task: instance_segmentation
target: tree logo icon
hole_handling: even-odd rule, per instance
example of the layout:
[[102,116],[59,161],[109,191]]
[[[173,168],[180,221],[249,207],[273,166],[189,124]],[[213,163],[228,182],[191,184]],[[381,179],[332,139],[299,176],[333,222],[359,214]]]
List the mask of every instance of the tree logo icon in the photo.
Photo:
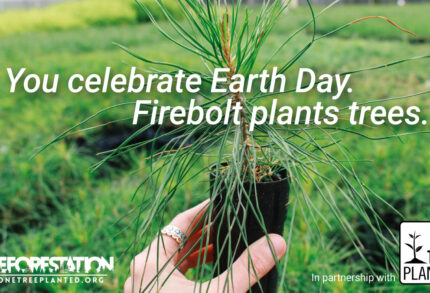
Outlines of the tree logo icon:
[[404,243],[413,250],[413,259],[405,263],[410,264],[424,264],[425,262],[417,258],[417,254],[423,247],[422,245],[417,247],[417,239],[422,235],[418,235],[417,236],[416,231],[414,231],[414,234],[409,234],[410,238],[412,238],[412,244],[408,243]]
[[399,280],[401,284],[430,284],[430,221],[405,221],[400,224],[399,242]]

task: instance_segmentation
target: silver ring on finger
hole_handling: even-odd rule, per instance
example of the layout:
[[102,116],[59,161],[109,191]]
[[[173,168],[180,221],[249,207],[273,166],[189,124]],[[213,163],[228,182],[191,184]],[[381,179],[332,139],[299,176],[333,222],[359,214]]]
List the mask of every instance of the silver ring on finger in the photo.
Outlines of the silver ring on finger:
[[175,226],[171,225],[167,225],[161,230],[161,234],[164,235],[166,235],[172,238],[178,243],[179,249],[181,249],[184,247],[186,240],[186,235],[180,229]]

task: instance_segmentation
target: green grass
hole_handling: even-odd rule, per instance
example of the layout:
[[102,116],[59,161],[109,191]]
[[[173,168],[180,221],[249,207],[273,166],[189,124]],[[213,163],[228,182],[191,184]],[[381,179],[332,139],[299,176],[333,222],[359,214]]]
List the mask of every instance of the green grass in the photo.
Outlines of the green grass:
[[[129,221],[116,221],[137,204],[130,200],[133,192],[148,171],[143,160],[145,152],[133,154],[130,169],[120,170],[107,166],[97,173],[90,173],[88,169],[98,158],[81,154],[74,144],[61,142],[34,159],[29,159],[36,149],[62,131],[102,108],[121,102],[137,100],[141,95],[96,94],[71,94],[66,91],[64,78],[58,94],[46,95],[41,93],[29,94],[20,89],[13,95],[9,94],[5,67],[26,67],[28,71],[66,76],[79,72],[86,74],[103,72],[105,66],[111,66],[115,72],[127,72],[130,64],[148,68],[112,45],[112,41],[118,42],[151,59],[179,62],[190,68],[202,66],[196,61],[192,61],[182,50],[163,40],[149,24],[127,24],[120,26],[76,28],[60,32],[41,32],[0,37],[0,132],[0,219],[1,255],[99,255],[116,257],[115,274],[109,276],[103,285],[30,285],[34,292],[69,292],[120,291],[127,275],[131,254],[122,254],[134,238],[134,231],[127,229]],[[408,220],[422,220],[428,217],[430,200],[429,162],[429,136],[414,136],[386,141],[372,141],[344,135],[341,139],[357,160],[370,160],[353,164],[365,182],[390,202],[397,202]],[[317,73],[336,72],[376,65],[407,57],[430,54],[430,44],[411,45],[403,40],[403,34],[384,23],[372,20],[380,30],[373,32],[361,29],[354,37],[343,35],[319,41],[289,73],[289,86],[293,87],[298,66],[313,68]],[[321,248],[318,236],[311,234],[300,209],[295,223],[287,275],[287,282],[292,292],[313,292],[319,288],[319,284],[310,282],[311,274],[356,273],[366,271],[365,266],[344,244],[345,240],[334,218],[327,216],[332,227],[319,223],[325,248]],[[353,98],[359,101],[402,95],[430,89],[429,60],[421,60],[352,77],[353,96],[342,99],[341,104],[350,103]],[[207,178],[200,177],[191,184],[187,184],[172,201],[165,217],[167,219],[207,197]],[[301,7],[297,13],[293,10],[283,18],[263,53],[267,57],[287,37],[306,14]],[[411,6],[414,22],[408,18],[409,12],[402,18],[393,20],[413,31],[410,22],[417,27],[426,27],[426,10],[429,5]],[[309,41],[310,35],[302,34],[273,60],[274,66],[294,54]],[[335,283],[324,285],[324,292],[367,292],[368,286],[364,283],[346,284]],[[385,127],[362,130],[372,136],[381,136],[391,132],[401,132],[423,129],[402,126],[392,129]],[[289,104],[314,103],[315,93],[307,95],[291,94],[280,98]],[[425,118],[430,121],[428,95],[397,102],[403,105],[418,104],[423,108]],[[104,115],[89,125],[96,125],[113,118],[130,116],[133,110],[132,106]],[[340,13],[346,22],[351,18],[377,13],[366,6],[359,7],[352,14]],[[348,206],[342,209],[358,230],[363,225]],[[185,103],[183,96],[164,95],[159,97],[164,103]],[[328,14],[319,19],[322,28],[331,29],[333,20]],[[23,292],[24,288],[12,285],[0,288],[0,292]],[[409,288],[390,283],[381,285],[411,292],[418,287]],[[330,213],[318,197],[314,197],[315,205],[321,208],[323,215]],[[386,40],[378,40],[392,30],[394,36]],[[92,140],[92,132],[82,134],[85,139]],[[397,11],[397,7],[386,6],[386,11]],[[388,212],[382,208],[381,214],[388,216]],[[313,188],[309,183],[308,190],[312,193]],[[370,237],[365,231],[363,237]]]
[[[323,34],[331,31],[345,24],[358,19],[369,16],[385,16],[400,26],[416,34],[417,37],[402,33],[399,33],[399,30],[380,19],[373,19],[355,24],[351,27],[343,31],[338,35],[345,37],[352,36],[356,36],[368,38],[401,39],[419,39],[430,40],[430,32],[426,23],[428,23],[427,15],[422,11],[429,11],[430,4],[408,4],[403,7],[392,5],[358,5],[336,6],[326,12],[317,22],[317,32]],[[300,13],[304,13],[305,7],[299,7]],[[323,8],[319,7],[315,9],[317,13]]]
[[[82,0],[77,2],[73,1],[53,5],[46,8],[32,9],[28,11],[17,10],[0,13],[0,36],[13,35],[21,33],[51,31],[60,31],[98,26],[129,24],[135,24],[139,22],[149,22],[149,17],[133,0]],[[379,19],[372,20],[358,23],[347,29],[340,32],[339,36],[347,37],[352,36],[371,38],[425,40],[430,40],[430,33],[427,25],[427,15],[422,12],[430,10],[430,4],[409,4],[405,7],[390,5],[379,5],[374,6],[362,5],[334,6],[317,20],[317,33],[322,34],[329,32],[347,23],[366,16],[379,15],[387,17],[399,25],[415,33],[417,37],[401,33],[394,27]],[[291,10],[284,18],[283,29],[293,29],[304,23],[311,18],[310,11],[305,5]],[[156,19],[163,19],[164,15],[154,1],[148,0],[140,0],[144,5],[148,7]],[[179,7],[171,0],[162,2],[169,8],[172,15],[179,16]],[[314,7],[316,13],[320,12],[324,7]]]
[[[32,9],[28,11],[17,10],[15,11],[8,11],[0,14],[0,35],[12,35],[22,33],[45,31],[59,31],[80,28],[87,28],[93,26],[119,25],[124,24],[131,24],[150,21],[148,16],[133,0],[82,0],[80,1],[69,1],[42,8]],[[143,0],[142,3],[147,6],[156,19],[162,19],[166,17],[154,1]],[[165,1],[172,15],[177,15],[178,7],[176,3],[172,0]]]

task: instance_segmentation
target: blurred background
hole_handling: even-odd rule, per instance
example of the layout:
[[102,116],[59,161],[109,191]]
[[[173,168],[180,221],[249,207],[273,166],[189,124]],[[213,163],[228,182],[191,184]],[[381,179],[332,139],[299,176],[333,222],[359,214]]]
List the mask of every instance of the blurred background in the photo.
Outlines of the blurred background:
[[[142,96],[134,94],[72,94],[67,91],[67,78],[78,72],[87,75],[94,73],[102,74],[108,65],[114,73],[128,73],[131,65],[151,69],[119,49],[113,42],[123,44],[146,58],[183,64],[190,68],[202,68],[201,61],[187,54],[161,36],[134,2],[130,0],[0,0],[0,255],[15,256],[79,256],[96,255],[116,257],[115,273],[108,276],[103,284],[0,285],[0,292],[120,292],[128,273],[130,255],[124,253],[134,238],[131,219],[122,219],[138,202],[131,197],[148,170],[144,160],[148,151],[141,149],[117,159],[94,172],[89,168],[101,158],[95,154],[114,147],[132,133],[130,119],[134,105],[103,113],[81,128],[89,127],[88,131],[78,132],[59,142],[31,160],[31,155],[57,135],[101,109],[124,102],[132,102]],[[293,88],[298,67],[308,67],[319,73],[335,73],[374,66],[410,57],[430,54],[430,1],[395,0],[344,0],[317,18],[317,34],[321,35],[358,18],[373,15],[383,15],[416,34],[411,36],[378,19],[358,23],[336,34],[318,41],[290,72],[289,86]],[[357,161],[353,163],[362,180],[402,213],[407,220],[430,220],[430,135],[416,135],[388,140],[371,140],[345,134],[342,142]],[[306,211],[297,211],[286,279],[290,292],[313,292],[320,289],[324,292],[388,292],[397,291],[424,292],[429,287],[413,286],[405,287],[396,282],[370,284],[337,282],[324,284],[310,282],[312,274],[354,274],[367,273],[366,264],[353,249],[320,198],[315,197],[314,203],[328,219],[331,225],[320,223],[320,235],[310,231],[305,221]],[[379,70],[356,75],[350,80],[355,95],[340,101],[346,105],[354,100],[363,101],[406,95],[430,89],[430,63],[427,58]],[[283,41],[311,18],[305,0],[293,0],[290,7],[276,27],[259,61],[261,65]],[[6,67],[11,67],[16,73],[22,66],[30,73],[60,75],[59,90],[55,94],[27,93],[20,86],[15,94],[10,94]],[[188,184],[177,193],[166,214],[167,218],[207,198],[207,179],[202,177]],[[374,266],[384,267],[384,258],[369,229],[347,204],[342,209],[366,245],[363,252]],[[277,65],[294,55],[309,42],[311,27],[298,35],[270,64]],[[422,126],[404,126],[369,128],[361,130],[372,138],[390,134],[424,130]],[[429,94],[390,103],[404,105],[420,105],[424,117],[430,120]],[[396,233],[401,218],[384,205],[374,203],[381,216]],[[177,104],[185,103],[187,96],[162,95],[156,97],[164,103]],[[153,12],[156,19],[163,24],[163,16],[153,0],[142,0]],[[288,96],[292,104],[316,100],[316,93],[296,97]],[[312,0],[318,13],[330,0]],[[165,0],[174,16],[178,10],[176,2]],[[248,0],[249,10],[255,10],[260,1]],[[140,139],[152,137],[149,130]],[[312,193],[313,186],[305,186]]]

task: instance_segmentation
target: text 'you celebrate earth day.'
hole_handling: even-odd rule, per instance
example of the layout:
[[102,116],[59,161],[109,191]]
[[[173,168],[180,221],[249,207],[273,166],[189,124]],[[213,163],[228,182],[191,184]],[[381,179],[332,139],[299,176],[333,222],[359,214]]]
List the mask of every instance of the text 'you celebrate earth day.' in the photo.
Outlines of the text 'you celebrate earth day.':
[[[198,94],[203,86],[210,86],[210,93],[224,98],[210,106],[203,106],[204,102],[198,103],[202,99],[191,98],[187,107],[176,105],[158,105],[159,101],[155,99],[140,99],[136,101],[132,124],[138,124],[141,117],[145,117],[142,122],[147,123],[160,125],[169,121],[174,125],[198,125],[204,121],[211,125],[222,123],[226,125],[232,122],[237,125],[241,125],[241,113],[245,112],[249,114],[249,131],[253,131],[263,124],[292,125],[304,124],[309,125],[334,125],[339,122],[340,110],[347,110],[341,116],[352,125],[361,125],[365,124],[380,125],[385,124],[398,125],[405,123],[409,125],[426,124],[426,120],[420,120],[419,114],[422,110],[417,106],[402,107],[398,106],[387,107],[366,103],[360,104],[354,101],[349,106],[340,108],[333,105],[325,107],[320,100],[313,105],[292,106],[286,105],[286,99],[273,98],[268,106],[244,103],[246,94],[257,92],[260,97],[294,92],[298,94],[309,92],[313,90],[326,95],[329,99],[336,101],[343,96],[352,93],[352,89],[348,85],[350,78],[350,74],[340,75],[324,74],[318,75],[310,68],[300,68],[297,75],[296,88],[291,90],[286,89],[286,76],[277,72],[279,68],[275,67],[270,71],[265,70],[258,74],[250,74],[246,76],[239,74],[230,75],[229,68],[216,68],[210,77],[186,73],[181,70],[174,74],[140,74],[134,66],[128,74],[111,74],[111,67],[106,67],[105,72],[101,74],[95,73],[87,75],[76,73],[66,79],[68,91],[73,94],[84,92],[93,94],[110,92],[146,94],[156,92],[161,95],[168,93],[182,93]],[[43,92],[47,94],[57,92],[60,75],[27,73],[26,68],[17,69],[7,68],[7,72],[10,82],[10,92],[14,93],[22,89],[29,93]]]

